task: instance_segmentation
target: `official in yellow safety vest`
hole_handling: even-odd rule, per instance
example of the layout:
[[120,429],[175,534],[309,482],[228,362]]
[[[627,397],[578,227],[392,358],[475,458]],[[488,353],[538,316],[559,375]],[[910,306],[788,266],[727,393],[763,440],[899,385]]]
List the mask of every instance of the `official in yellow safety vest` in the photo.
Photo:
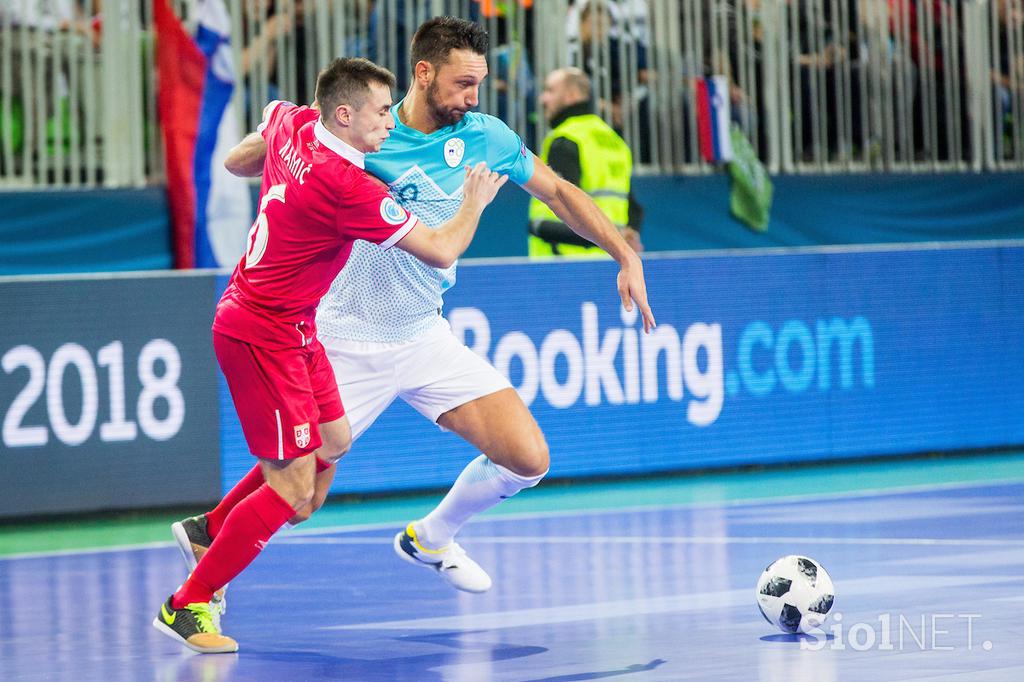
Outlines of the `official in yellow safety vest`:
[[[587,193],[598,207],[620,231],[627,242],[637,252],[643,251],[638,232],[642,215],[639,205],[631,198],[630,185],[632,166],[631,151],[623,139],[593,111],[590,101],[590,82],[586,74],[578,68],[561,68],[547,75],[540,101],[552,129],[543,141],[540,158],[561,176]],[[531,257],[548,257],[556,255],[576,257],[607,257],[604,251],[575,233],[543,202],[531,198],[529,210],[529,237],[528,252]]]

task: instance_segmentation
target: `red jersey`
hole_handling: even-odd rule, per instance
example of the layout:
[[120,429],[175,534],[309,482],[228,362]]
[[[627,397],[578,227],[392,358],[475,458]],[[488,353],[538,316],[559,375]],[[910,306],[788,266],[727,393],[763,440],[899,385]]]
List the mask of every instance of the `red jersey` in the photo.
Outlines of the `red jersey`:
[[417,219],[399,206],[389,194],[384,184],[363,170],[363,154],[334,135],[319,121],[319,111],[282,102],[273,102],[265,108],[264,120],[259,129],[267,144],[258,215],[248,235],[246,254],[241,258],[218,305],[213,326],[216,331],[255,345],[275,349],[305,346],[315,337],[315,308],[345,264],[355,239],[364,239],[389,249],[416,226]]

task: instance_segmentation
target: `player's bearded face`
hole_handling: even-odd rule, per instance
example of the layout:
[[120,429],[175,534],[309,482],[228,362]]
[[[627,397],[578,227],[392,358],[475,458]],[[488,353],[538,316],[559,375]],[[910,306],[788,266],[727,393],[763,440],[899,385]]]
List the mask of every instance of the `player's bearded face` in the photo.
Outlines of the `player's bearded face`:
[[426,91],[426,100],[432,116],[436,123],[441,127],[453,125],[461,120],[465,113],[458,109],[447,106],[442,103],[439,93],[439,87],[438,80],[436,77],[430,84]]
[[461,121],[466,112],[476,107],[479,101],[479,86],[487,74],[487,65],[485,57],[468,50],[452,50],[449,55],[449,60],[438,67],[425,92],[425,99],[431,115],[437,125],[443,127],[453,125]]

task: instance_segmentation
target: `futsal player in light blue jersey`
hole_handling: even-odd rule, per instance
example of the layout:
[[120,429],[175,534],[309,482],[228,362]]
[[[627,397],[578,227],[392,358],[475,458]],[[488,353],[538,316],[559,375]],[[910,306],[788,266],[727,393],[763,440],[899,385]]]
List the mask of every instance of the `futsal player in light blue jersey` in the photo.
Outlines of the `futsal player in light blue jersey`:
[[[319,335],[332,365],[355,440],[398,396],[443,429],[455,432],[483,453],[468,464],[438,506],[423,518],[409,524],[395,536],[394,549],[403,560],[431,569],[457,589],[481,593],[491,588],[491,578],[455,541],[456,533],[468,519],[541,480],[549,468],[549,451],[540,428],[506,377],[456,339],[442,315],[442,293],[456,283],[456,266],[435,269],[395,248],[385,252],[357,241],[346,266],[319,305],[316,321]],[[559,177],[524,146],[519,136],[496,118],[471,111],[478,103],[479,86],[487,75],[488,36],[480,25],[451,17],[437,17],[419,26],[410,49],[413,80],[405,97],[391,110],[397,125],[379,153],[366,156],[366,168],[387,183],[396,200],[428,226],[438,226],[455,213],[461,201],[464,167],[482,161],[545,203],[577,234],[607,251],[621,265],[616,284],[623,305],[629,311],[638,306],[646,332],[656,323],[648,303],[642,262],[585,192]],[[293,522],[301,521],[324,502],[336,469],[332,466],[318,474],[314,499]],[[254,160],[267,151],[254,149]]]

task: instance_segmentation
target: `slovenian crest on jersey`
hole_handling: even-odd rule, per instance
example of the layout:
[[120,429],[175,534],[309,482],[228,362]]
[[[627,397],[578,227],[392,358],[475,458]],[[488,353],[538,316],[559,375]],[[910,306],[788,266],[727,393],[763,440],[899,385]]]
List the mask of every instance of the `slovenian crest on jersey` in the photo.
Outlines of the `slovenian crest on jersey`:
[[465,150],[465,141],[460,138],[456,137],[447,140],[444,146],[444,158],[447,165],[452,168],[457,167],[461,162],[464,156]]
[[[510,181],[523,186],[533,177],[533,154],[524,154],[522,139],[498,118],[470,110],[459,122],[428,134],[405,125],[396,116],[395,127],[379,152],[365,155],[365,169],[387,185],[392,199],[427,227],[435,229],[454,217],[462,203],[465,175],[460,169],[484,161],[492,171],[507,175]],[[385,251],[359,239],[354,245],[348,263],[317,308],[317,326],[323,334],[349,340],[382,343],[406,343],[445,323],[437,311],[443,307],[443,294],[457,282],[456,263],[445,269],[434,268],[397,247]],[[401,102],[392,106],[392,115],[402,106]]]

